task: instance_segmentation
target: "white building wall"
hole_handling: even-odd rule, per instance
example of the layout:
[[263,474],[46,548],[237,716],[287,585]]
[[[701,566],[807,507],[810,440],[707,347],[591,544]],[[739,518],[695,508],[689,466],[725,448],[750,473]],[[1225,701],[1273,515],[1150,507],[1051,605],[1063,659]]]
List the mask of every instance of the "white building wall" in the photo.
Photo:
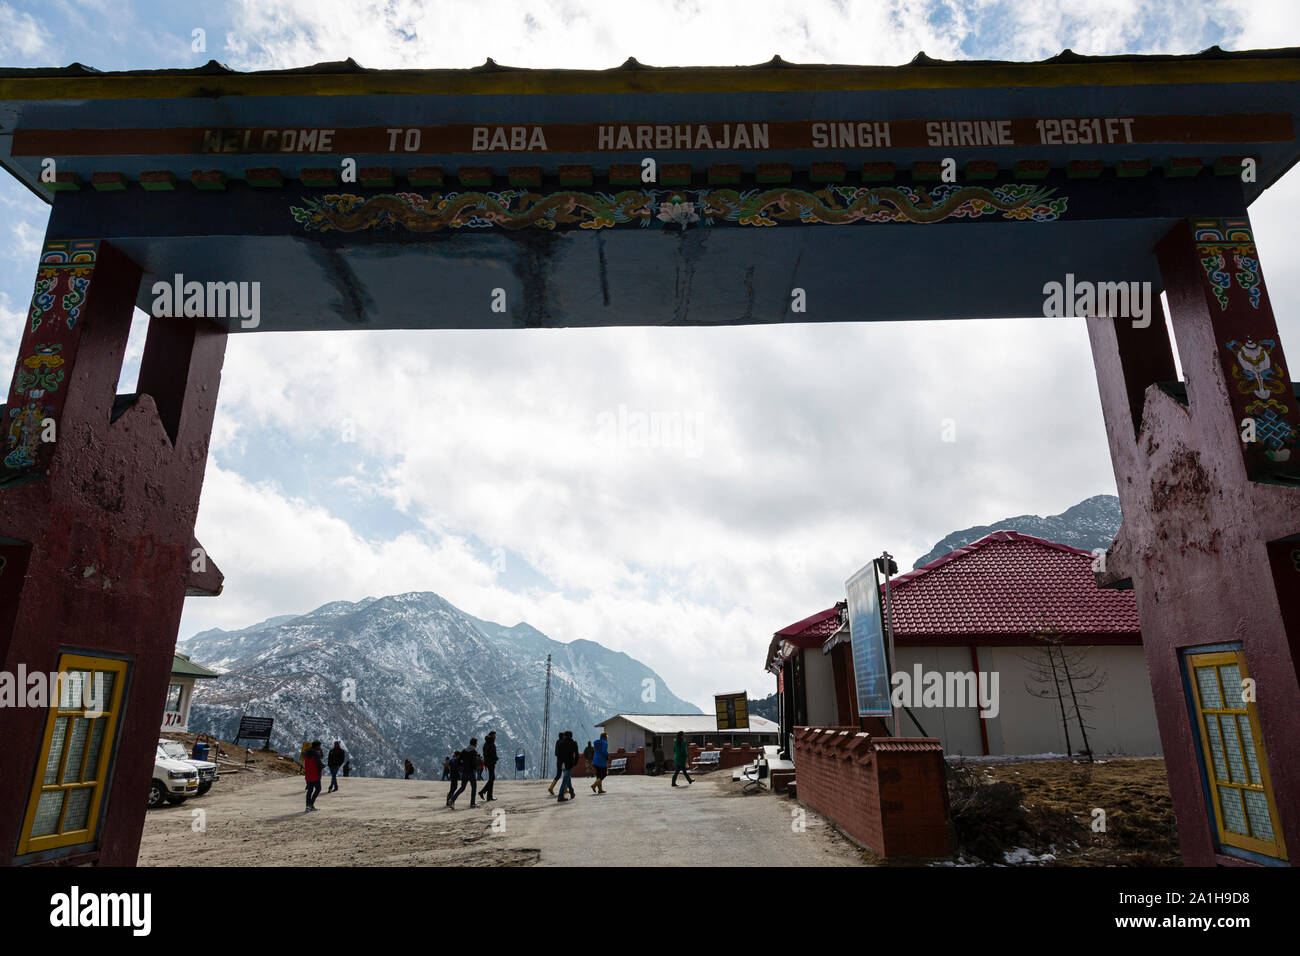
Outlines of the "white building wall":
[[168,682],[168,695],[172,686],[177,685],[181,687],[179,711],[168,711],[165,707],[160,730],[168,732],[188,732],[188,718],[191,704],[195,678],[190,676],[182,676],[172,675]]
[[[1139,645],[1086,647],[1085,666],[1107,676],[1104,684],[1080,701],[1093,708],[1083,710],[1091,749],[1096,754],[1157,755],[1161,753],[1153,701],[1143,648]],[[998,715],[984,721],[991,755],[1020,755],[1067,752],[1059,701],[1034,697],[1031,691],[1045,688],[1035,681],[1034,659],[1045,652],[1033,646],[982,646],[977,648],[981,669],[998,673]],[[976,708],[912,708],[930,736],[939,737],[947,754],[981,755],[983,751]],[[969,647],[926,647],[905,646],[897,648],[898,668],[910,672],[918,661],[925,671],[972,671]],[[1082,739],[1068,700],[1070,747],[1076,752],[1082,749]],[[920,734],[913,721],[903,718],[903,732]]]
[[837,726],[838,720],[832,660],[830,654],[823,654],[820,648],[808,648],[803,650],[808,726]]

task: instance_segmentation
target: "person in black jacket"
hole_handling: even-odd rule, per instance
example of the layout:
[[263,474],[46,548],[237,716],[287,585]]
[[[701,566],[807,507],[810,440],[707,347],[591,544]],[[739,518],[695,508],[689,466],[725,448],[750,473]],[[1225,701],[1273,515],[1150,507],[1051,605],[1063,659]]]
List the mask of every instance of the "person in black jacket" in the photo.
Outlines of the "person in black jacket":
[[563,755],[566,749],[565,738],[565,732],[559,732],[554,750],[554,755],[556,760],[555,767],[555,774],[548,789],[549,794],[554,794],[556,784],[560,781],[563,771]]
[[578,762],[580,751],[577,743],[573,738],[571,731],[565,731],[561,744],[557,747],[558,757],[562,762],[562,780],[558,802],[563,802],[565,798],[566,789],[570,798],[577,798],[572,784],[571,772]]
[[327,764],[331,777],[331,783],[327,792],[333,792],[339,789],[337,782],[337,776],[345,761],[345,752],[341,746],[341,742],[337,739],[328,754]]
[[496,799],[493,795],[493,787],[495,779],[495,768],[498,758],[495,741],[495,731],[490,731],[487,736],[483,745],[482,762],[488,774],[487,782],[481,793],[482,800],[491,801]]
[[467,784],[471,787],[471,799],[470,808],[477,807],[477,789],[476,774],[479,767],[480,758],[477,749],[477,738],[470,738],[469,746],[460,752],[460,787],[448,798],[447,805],[450,809],[455,809],[455,801],[464,790]]

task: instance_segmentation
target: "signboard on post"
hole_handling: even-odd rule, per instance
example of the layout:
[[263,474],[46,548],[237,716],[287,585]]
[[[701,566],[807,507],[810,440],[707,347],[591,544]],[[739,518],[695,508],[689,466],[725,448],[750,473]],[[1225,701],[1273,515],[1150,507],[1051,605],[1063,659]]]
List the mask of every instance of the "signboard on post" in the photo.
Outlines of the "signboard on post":
[[273,723],[273,718],[241,716],[241,720],[238,731],[233,742],[237,742],[241,739],[262,740],[269,744]]
[[748,729],[749,725],[747,709],[747,692],[743,692],[715,695],[715,706],[717,721],[717,729],[721,731],[741,729]]
[[892,716],[889,687],[889,675],[884,643],[884,632],[876,567],[873,561],[849,578],[846,587],[852,654],[859,716]]

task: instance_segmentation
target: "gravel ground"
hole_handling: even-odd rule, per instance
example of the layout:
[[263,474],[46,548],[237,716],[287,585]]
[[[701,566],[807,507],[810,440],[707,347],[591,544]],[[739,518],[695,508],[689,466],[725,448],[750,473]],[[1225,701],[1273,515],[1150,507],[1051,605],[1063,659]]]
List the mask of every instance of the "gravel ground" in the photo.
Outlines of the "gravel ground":
[[256,782],[242,774],[237,788],[218,785],[203,797],[148,812],[138,864],[145,866],[349,865],[563,865],[863,865],[863,855],[816,814],[783,797],[767,793],[738,799],[729,774],[715,773],[673,790],[667,777],[619,776],[608,778],[605,795],[594,795],[587,780],[575,779],[577,799],[560,804],[546,792],[547,781],[497,781],[497,801],[470,810],[466,791],[453,811],[445,808],[446,784],[435,781],[340,778],[340,792],[320,795],[315,813],[304,813],[303,778],[268,774]]

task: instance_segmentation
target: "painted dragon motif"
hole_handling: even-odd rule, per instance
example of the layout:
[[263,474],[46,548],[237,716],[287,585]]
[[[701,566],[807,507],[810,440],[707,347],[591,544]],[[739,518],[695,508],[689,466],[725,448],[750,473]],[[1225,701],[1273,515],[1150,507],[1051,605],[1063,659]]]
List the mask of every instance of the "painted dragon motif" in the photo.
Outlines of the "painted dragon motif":
[[364,197],[352,194],[329,194],[289,207],[294,219],[310,232],[354,232],[401,228],[419,233],[455,229],[601,229],[630,226],[662,228],[723,225],[772,227],[782,223],[841,225],[865,222],[902,222],[924,224],[997,215],[1010,220],[1054,221],[1064,214],[1069,200],[1049,188],[1019,182],[994,187],[941,185],[930,188],[902,186],[831,186],[816,190],[782,187],[766,189],[632,189],[615,193],[567,191],[546,194],[516,189],[488,192],[434,193],[427,198],[415,192],[390,193]]

